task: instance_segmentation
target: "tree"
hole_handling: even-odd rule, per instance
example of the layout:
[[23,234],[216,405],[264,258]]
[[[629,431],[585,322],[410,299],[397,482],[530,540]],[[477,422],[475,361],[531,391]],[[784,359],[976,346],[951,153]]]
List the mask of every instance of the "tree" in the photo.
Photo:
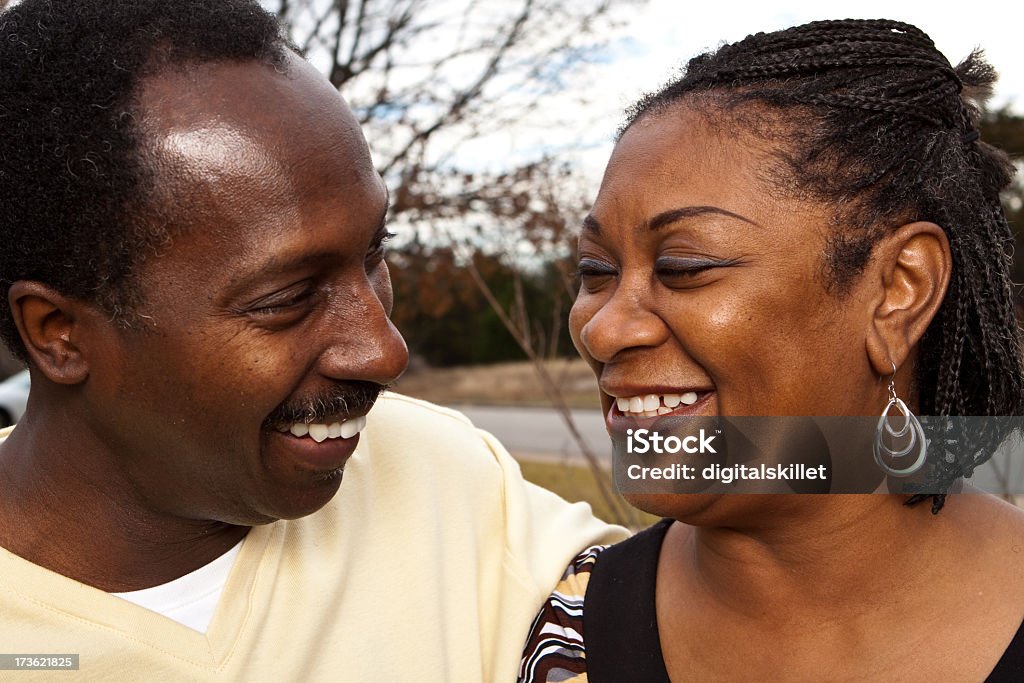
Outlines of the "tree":
[[[529,290],[531,339],[543,344],[542,355],[569,348],[562,329],[572,296],[554,274],[568,270],[564,262],[571,251],[569,226],[578,225],[585,210],[585,193],[572,167],[552,161],[549,148],[572,141],[538,138],[506,155],[509,131],[529,130],[531,121],[550,130],[562,113],[562,130],[579,130],[587,108],[580,106],[585,90],[577,80],[585,63],[600,56],[599,44],[615,21],[614,12],[639,0],[582,0],[573,4],[555,0],[397,0],[264,0],[264,6],[278,13],[300,51],[322,70],[349,101],[365,130],[378,167],[391,189],[391,219],[399,234],[389,262],[402,273],[396,280],[396,322],[427,359],[444,364],[503,359],[519,352],[510,337],[498,334],[499,322],[463,266],[475,263],[504,306],[511,304],[515,282]],[[468,333],[477,344],[451,344]],[[435,349],[437,339],[449,339],[450,349]]]
[[[571,4],[556,0],[282,0],[264,0],[264,6],[277,12],[300,50],[343,92],[364,127],[378,167],[392,190],[392,220],[427,241],[445,241],[432,224],[436,218],[449,225],[453,216],[459,216],[485,239],[508,236],[507,213],[489,213],[498,201],[489,184],[527,183],[552,147],[572,142],[543,137],[555,125],[571,132],[585,126],[584,87],[576,81],[584,64],[599,57],[601,40],[615,22],[614,11],[639,0],[583,0]],[[530,140],[518,146],[510,142],[512,135],[526,135]],[[492,199],[476,201],[482,189]]]
[[448,0],[444,2],[417,0],[264,0],[264,4],[278,13],[302,53],[327,74],[333,84],[345,94],[370,135],[382,174],[408,175],[409,169],[436,163],[461,142],[520,122],[553,94],[563,91],[575,68],[595,54],[601,35],[611,22],[611,0],[584,0],[572,4],[556,0]]
[[[410,222],[431,227],[430,239],[415,238],[393,251],[388,260],[401,275],[394,280],[396,303],[394,321],[407,335],[411,348],[432,363],[444,365],[499,361],[525,357],[521,342],[528,343],[540,358],[574,354],[565,332],[574,294],[570,262],[575,231],[586,208],[585,196],[568,166],[545,160],[497,175],[450,172],[448,179],[455,187],[433,184],[407,183],[396,198]],[[516,327],[525,336],[520,341],[501,319],[501,311],[515,310]]]

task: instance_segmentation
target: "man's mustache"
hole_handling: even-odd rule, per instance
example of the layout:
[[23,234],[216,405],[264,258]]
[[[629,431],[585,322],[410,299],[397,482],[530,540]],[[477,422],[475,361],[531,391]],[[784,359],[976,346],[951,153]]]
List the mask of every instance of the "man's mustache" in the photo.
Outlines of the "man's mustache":
[[368,412],[386,386],[371,382],[351,381],[336,384],[318,393],[289,400],[278,406],[263,422],[266,427],[296,423],[326,423],[329,418],[333,421],[347,419],[351,416],[363,415]]

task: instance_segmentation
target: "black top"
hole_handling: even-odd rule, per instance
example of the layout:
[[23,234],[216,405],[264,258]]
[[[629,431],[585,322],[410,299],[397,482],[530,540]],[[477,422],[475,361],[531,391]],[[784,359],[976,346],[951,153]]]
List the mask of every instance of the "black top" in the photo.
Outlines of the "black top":
[[[609,548],[600,554],[590,574],[583,613],[588,681],[592,683],[618,683],[625,681],[648,683],[671,683],[662,656],[656,620],[655,595],[657,565],[663,539],[673,520],[666,519],[625,541]],[[1024,622],[988,678],[985,683],[1019,683],[1024,680]]]

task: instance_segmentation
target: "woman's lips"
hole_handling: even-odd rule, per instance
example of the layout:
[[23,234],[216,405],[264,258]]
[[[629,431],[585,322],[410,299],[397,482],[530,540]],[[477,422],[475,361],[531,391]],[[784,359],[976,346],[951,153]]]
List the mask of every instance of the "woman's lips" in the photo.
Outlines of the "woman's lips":
[[[631,410],[623,411],[619,406],[619,398],[610,396],[612,403],[606,417],[606,425],[610,433],[614,431],[621,432],[630,427],[650,427],[660,418],[671,416],[697,415],[702,413],[714,394],[713,390],[696,390],[688,392],[640,395],[647,400],[647,405],[651,405],[650,397],[654,396],[661,399],[658,406],[653,410],[644,410],[644,413],[638,414]],[[693,394],[691,403],[684,403],[681,398],[687,393]],[[676,397],[680,398],[679,402],[674,401]],[[668,403],[663,399],[669,397]]]
[[694,390],[682,391],[684,392],[649,393],[626,397],[621,396],[614,399],[617,409],[624,414],[636,417],[654,417],[667,414],[681,405],[689,406],[695,404],[699,398],[699,393]]

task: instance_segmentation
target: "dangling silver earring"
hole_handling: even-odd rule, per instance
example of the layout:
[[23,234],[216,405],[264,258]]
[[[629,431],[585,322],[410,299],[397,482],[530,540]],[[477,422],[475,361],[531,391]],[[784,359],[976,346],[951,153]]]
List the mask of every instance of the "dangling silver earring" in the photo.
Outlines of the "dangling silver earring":
[[[919,421],[902,400],[897,397],[894,381],[896,369],[893,362],[893,374],[888,385],[889,401],[878,422],[873,446],[874,458],[878,467],[891,477],[908,477],[920,470],[926,461],[927,445],[922,426]],[[883,460],[883,455],[892,460],[898,460],[912,455],[916,458],[910,466],[900,469],[892,466]],[[891,413],[894,408],[902,414],[904,422],[900,429],[894,430],[889,420],[894,417]],[[905,445],[897,450],[889,446],[884,440],[887,434],[891,443],[896,440],[906,441]]]

